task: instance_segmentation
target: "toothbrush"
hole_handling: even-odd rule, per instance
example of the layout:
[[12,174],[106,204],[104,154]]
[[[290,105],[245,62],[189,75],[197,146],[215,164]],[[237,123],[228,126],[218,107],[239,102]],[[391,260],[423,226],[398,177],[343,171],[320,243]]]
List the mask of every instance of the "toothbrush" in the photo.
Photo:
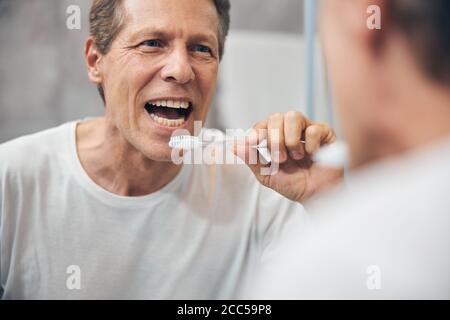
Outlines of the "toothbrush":
[[[178,149],[189,150],[200,148],[211,144],[220,143],[225,143],[232,142],[236,141],[237,137],[228,137],[211,142],[205,142],[196,136],[183,135],[179,136],[172,136],[169,142],[169,147]],[[270,163],[272,159],[269,151],[267,147],[268,141],[265,139],[257,145],[250,147],[254,149],[257,149],[266,162]],[[305,144],[306,142],[302,140],[301,143]]]
[[[348,155],[347,157],[348,150],[347,145],[343,142],[338,141],[332,144],[321,147],[313,157],[314,161],[326,166],[339,167],[344,167],[348,162]],[[201,141],[199,137],[186,135],[182,135],[180,136],[172,136],[169,142],[169,147],[184,150],[191,150],[204,147],[211,144],[229,142],[234,142],[237,137],[227,137],[218,141],[208,142]],[[267,145],[268,143],[266,139],[257,145],[251,147],[257,150],[267,163],[271,163],[272,159]],[[305,140],[301,140],[301,143],[305,144]]]
[[[214,141],[210,142],[206,142],[202,141],[199,137],[195,136],[183,135],[178,136],[172,136],[169,142],[169,147],[174,148],[186,150],[190,150],[203,147],[212,144],[228,142],[234,142],[239,137],[228,137]],[[267,148],[267,141],[265,138],[262,142],[255,146],[250,146],[253,148]],[[306,144],[306,141],[301,140],[301,143]]]

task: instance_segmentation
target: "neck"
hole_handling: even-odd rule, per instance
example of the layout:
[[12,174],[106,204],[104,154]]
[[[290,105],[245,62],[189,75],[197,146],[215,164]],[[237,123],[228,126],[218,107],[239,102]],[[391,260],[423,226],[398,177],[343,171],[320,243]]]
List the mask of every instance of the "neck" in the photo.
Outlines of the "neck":
[[419,148],[429,145],[450,135],[450,88],[448,84],[442,84],[432,79],[419,67],[415,57],[407,52],[408,46],[400,44],[391,54],[392,58],[389,78],[384,81],[390,81],[391,88],[394,88],[395,94],[391,92],[389,96],[393,98],[388,102],[388,109],[389,115],[386,114],[388,126],[393,138],[393,144],[392,149],[401,151]]
[[398,156],[413,150],[429,146],[450,136],[450,89],[448,84],[441,84],[429,78],[417,64],[416,60],[407,49],[408,47],[399,41],[392,41],[389,53],[390,58],[385,66],[379,67],[380,73],[375,73],[373,86],[378,88],[374,101],[370,120],[364,125],[365,137],[359,147],[354,166],[363,165],[390,156]]
[[411,98],[409,103],[403,104],[403,111],[398,113],[398,120],[402,116],[402,120],[393,131],[400,150],[409,150],[424,147],[435,143],[450,136],[450,98],[449,89],[441,90],[430,88],[421,90],[416,89],[416,93],[411,93]]
[[387,112],[379,115],[379,119],[368,138],[367,145],[371,145],[369,154],[373,159],[365,159],[372,161],[391,156],[400,156],[414,150],[430,146],[450,137],[450,95],[448,89],[429,86],[429,87],[408,86],[403,83],[405,86],[403,93],[394,100],[384,110]]
[[119,131],[105,118],[100,118],[95,120],[81,123],[77,126],[76,132],[78,156],[84,169],[93,181],[104,189],[112,193],[123,196],[141,196],[150,194],[158,191],[174,179],[182,168],[170,162],[161,162],[152,160],[147,158],[130,144],[121,136]]

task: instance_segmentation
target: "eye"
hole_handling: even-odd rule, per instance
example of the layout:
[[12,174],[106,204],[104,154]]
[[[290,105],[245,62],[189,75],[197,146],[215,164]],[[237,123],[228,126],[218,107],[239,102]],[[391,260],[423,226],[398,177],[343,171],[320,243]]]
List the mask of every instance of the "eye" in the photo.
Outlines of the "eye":
[[163,46],[161,41],[159,40],[153,39],[151,40],[147,40],[141,43],[140,46],[155,47],[161,47]]
[[194,45],[192,49],[193,51],[203,53],[212,53],[212,51],[209,47],[202,45]]

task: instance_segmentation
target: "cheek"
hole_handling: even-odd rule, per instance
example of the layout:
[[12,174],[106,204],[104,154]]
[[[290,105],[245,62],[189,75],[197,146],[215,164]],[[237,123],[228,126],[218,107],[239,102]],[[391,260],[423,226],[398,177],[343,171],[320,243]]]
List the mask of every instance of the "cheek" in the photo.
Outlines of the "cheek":
[[199,82],[202,95],[205,99],[206,100],[207,99],[211,100],[214,95],[216,87],[217,81],[218,72],[218,68],[216,65],[215,67],[211,67],[203,71],[200,75],[200,77]]
[[357,106],[355,99],[359,91],[352,80],[352,75],[351,56],[349,56],[349,50],[344,48],[332,29],[331,32],[323,32],[322,37],[323,45],[327,62],[327,66],[333,93],[333,98],[335,101],[336,114],[340,125],[341,130],[345,138],[352,146],[356,143],[352,140],[355,136],[354,132],[359,130],[355,126],[354,120],[359,118]]
[[356,52],[356,48],[352,47],[352,43],[338,31],[330,29],[330,24],[323,35],[323,43],[327,64],[328,71],[338,114],[342,121],[346,121],[347,117],[357,117],[359,112],[358,107],[365,99],[367,85],[364,80],[364,67],[361,63],[361,59]]
[[201,70],[197,71],[196,83],[197,83],[199,94],[201,98],[202,104],[201,102],[201,107],[197,111],[198,118],[202,118],[203,121],[206,116],[213,99],[215,92],[217,83],[218,67],[216,66],[212,66],[208,68],[204,68]]
[[105,89],[107,97],[108,107],[110,107],[112,113],[123,120],[130,118],[137,117],[140,113],[142,111],[138,102],[139,94],[147,84],[152,76],[150,68],[145,67],[145,64],[133,63],[127,63],[129,64],[117,65],[117,64],[113,66],[108,70],[107,77],[105,77]]

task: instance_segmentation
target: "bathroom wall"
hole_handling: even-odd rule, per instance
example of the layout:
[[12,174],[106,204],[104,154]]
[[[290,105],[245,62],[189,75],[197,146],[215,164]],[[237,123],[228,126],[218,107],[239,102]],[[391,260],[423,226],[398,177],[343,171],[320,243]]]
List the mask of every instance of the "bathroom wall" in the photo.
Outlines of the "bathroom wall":
[[[88,32],[87,17],[91,0],[0,0],[0,143],[19,136],[48,128],[70,120],[101,115],[104,109],[95,88],[89,83],[84,65],[83,54],[84,41]],[[280,32],[300,37],[303,29],[302,14],[303,0],[232,0],[232,32]],[[74,4],[80,6],[83,19],[80,30],[70,30],[66,27],[67,7]],[[220,120],[214,112],[211,113],[212,124],[220,126]],[[220,101],[215,101],[215,105],[220,105]]]

